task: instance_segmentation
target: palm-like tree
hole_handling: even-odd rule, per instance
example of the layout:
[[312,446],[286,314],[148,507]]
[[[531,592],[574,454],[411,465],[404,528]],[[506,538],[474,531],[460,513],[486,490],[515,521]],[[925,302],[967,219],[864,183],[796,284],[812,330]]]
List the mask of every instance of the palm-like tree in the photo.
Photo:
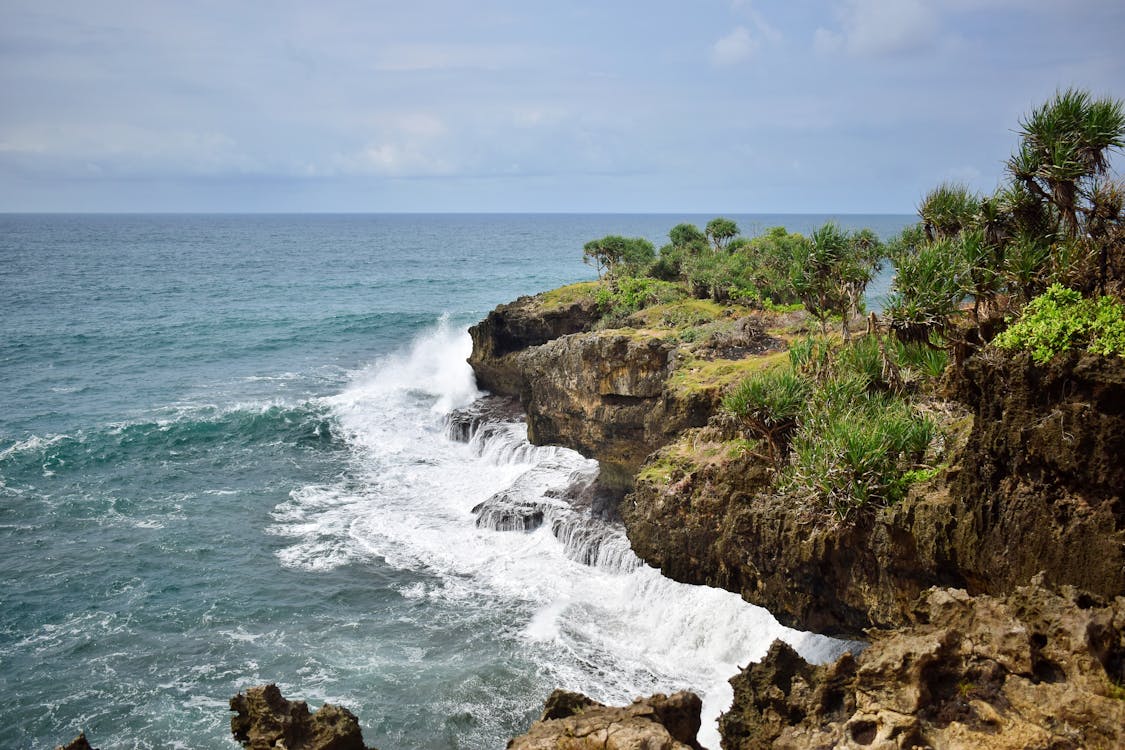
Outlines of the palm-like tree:
[[1108,172],[1111,151],[1125,147],[1125,109],[1120,101],[1107,98],[1095,99],[1086,91],[1066,89],[1021,120],[1021,145],[1008,162],[1008,170],[1029,192],[1052,205],[1058,212],[1062,231],[1072,239],[1079,236],[1087,219],[1097,210],[1095,199],[1098,185]]

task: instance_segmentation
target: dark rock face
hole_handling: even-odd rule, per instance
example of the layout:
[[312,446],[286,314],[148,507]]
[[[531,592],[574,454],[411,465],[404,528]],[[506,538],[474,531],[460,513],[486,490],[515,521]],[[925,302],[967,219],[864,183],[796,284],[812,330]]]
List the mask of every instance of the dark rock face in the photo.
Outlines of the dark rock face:
[[1104,604],[1069,587],[1054,593],[1039,578],[1002,599],[985,596],[971,597],[960,589],[934,589],[926,593],[905,629],[875,633],[872,645],[856,657],[847,654],[831,666],[808,666],[789,646],[776,641],[761,664],[752,664],[731,680],[735,690],[734,706],[719,722],[725,750],[828,747],[853,748],[1033,748],[1124,747],[1125,738],[1125,597]]
[[[728,447],[709,429],[686,432],[680,441],[653,456],[640,475],[634,490],[620,506],[635,553],[676,581],[722,587],[768,609],[785,625],[832,635],[863,637],[864,630],[875,625],[888,627],[903,621],[921,592],[934,585],[961,585],[943,540],[948,539],[953,503],[944,491],[906,501],[899,506],[841,522],[800,511],[790,500],[768,493],[771,472],[760,458],[744,454],[728,455]],[[690,458],[678,461],[672,459],[683,445],[690,446]],[[653,466],[664,466],[664,472],[650,472]]]
[[1042,569],[1051,583],[1075,585],[1101,596],[1125,595],[1125,368],[1119,359],[1090,356],[1041,368],[1022,357],[1002,357],[992,354],[968,359],[955,392],[975,413],[967,444],[952,470],[923,493],[913,494],[894,507],[851,517],[845,522],[809,515],[765,491],[769,478],[753,458],[733,458],[685,463],[672,472],[649,477],[648,469],[665,458],[655,454],[621,508],[636,554],[676,580],[720,586],[770,610],[786,625],[830,634],[861,637],[867,627],[893,627],[908,620],[915,597],[931,586],[961,586],[972,593],[1005,594]]
[[368,750],[363,743],[357,718],[349,710],[326,703],[316,713],[310,713],[306,702],[285,700],[275,684],[249,688],[245,693],[240,693],[230,700],[230,709],[238,714],[231,718],[231,731],[237,741],[250,750]]
[[717,390],[681,394],[668,387],[677,344],[661,335],[626,329],[592,331],[599,315],[591,301],[576,302],[568,306],[548,307],[541,297],[525,297],[496,309],[483,321],[470,329],[474,348],[469,360],[480,386],[496,394],[518,398],[527,413],[528,437],[534,445],[564,445],[600,462],[602,487],[619,497],[632,486],[632,478],[647,455],[689,427],[704,425],[719,403]]
[[569,334],[590,330],[599,318],[598,306],[590,299],[581,299],[571,303],[557,306],[545,306],[541,296],[525,296],[495,309],[482,321],[468,329],[474,345],[470,361],[480,387],[498,395],[518,397],[524,389],[524,377],[510,355]]
[[993,356],[969,358],[956,385],[959,397],[975,409],[975,423],[953,491],[960,505],[952,542],[964,577],[973,589],[992,593],[1006,590],[1044,569],[1050,582],[1075,585],[1102,596],[1125,595],[1125,360],[1091,355],[1059,359],[1045,366],[1035,365],[1027,355]]
[[693,693],[681,692],[668,696],[658,694],[621,708],[605,706],[577,693],[557,690],[547,699],[541,719],[533,724],[528,733],[509,741],[507,750],[701,750],[695,738],[700,727],[701,699]]

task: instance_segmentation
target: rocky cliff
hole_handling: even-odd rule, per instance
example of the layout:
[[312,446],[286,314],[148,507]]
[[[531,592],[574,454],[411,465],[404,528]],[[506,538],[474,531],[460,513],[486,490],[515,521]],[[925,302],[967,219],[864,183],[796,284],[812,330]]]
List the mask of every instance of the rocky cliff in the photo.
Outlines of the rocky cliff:
[[701,699],[692,692],[680,692],[667,696],[660,694],[637,700],[625,707],[608,707],[580,694],[557,690],[547,699],[541,719],[534,723],[528,732],[508,742],[507,750],[702,750],[695,739],[701,725]]
[[[986,349],[958,367],[929,407],[941,413],[945,434],[943,469],[892,507],[857,512],[841,519],[802,509],[769,491],[772,469],[714,415],[725,387],[782,356],[784,331],[743,310],[684,329],[682,311],[657,309],[616,321],[579,321],[584,307],[571,301],[565,327],[521,319],[542,314],[542,297],[499,309],[474,330],[473,366],[485,387],[520,397],[534,441],[566,445],[599,460],[617,488],[630,491],[618,505],[635,552],[675,580],[723,587],[767,608],[788,626],[874,640],[869,650],[826,667],[810,667],[781,645],[735,680],[736,700],[723,725],[724,747],[912,746],[1117,747],[1125,687],[1122,600],[1125,590],[1125,371],[1120,359],[1076,355],[1040,367],[1025,357]],[[498,331],[536,331],[520,343]],[[1019,588],[1041,570],[1034,587]]]
[[[777,350],[782,343],[768,335],[747,308],[729,307],[722,328],[707,332],[705,340],[686,342],[681,338],[684,327],[671,319],[694,313],[708,319],[717,315],[698,301],[654,310],[620,321],[620,327],[596,329],[601,315],[587,285],[577,285],[498,307],[483,321],[469,329],[474,347],[469,361],[482,389],[519,399],[527,412],[528,436],[532,443],[563,445],[600,461],[602,484],[623,493],[632,487],[634,476],[647,455],[676,438],[685,429],[705,425],[717,407],[724,383],[756,354]],[[693,376],[702,369],[719,373],[713,383]]]
[[988,350],[967,360],[954,376],[950,392],[969,409],[965,436],[957,437],[958,420],[949,420],[953,453],[949,469],[893,507],[853,516],[846,521],[810,515],[764,490],[767,477],[755,461],[734,453],[715,433],[688,434],[650,459],[621,510],[636,552],[672,578],[727,588],[768,609],[789,626],[860,638],[867,627],[892,627],[907,621],[916,596],[930,586],[959,586],[973,593],[1004,594],[1042,570],[1051,583],[1075,585],[1102,597],[1125,594],[1125,369],[1119,359],[1089,355],[1038,367],[1024,355],[1002,355]]
[[787,645],[776,641],[763,661],[749,666],[731,681],[735,690],[734,707],[720,721],[726,750],[756,750],[760,748],[948,748],[956,750],[1002,749],[1125,748],[1125,597],[1103,603],[1068,586],[1055,594],[1040,578],[1002,598],[969,595],[962,590],[934,589],[926,593],[902,630],[874,632],[871,645],[855,658],[849,653],[833,664],[817,667],[807,664]]

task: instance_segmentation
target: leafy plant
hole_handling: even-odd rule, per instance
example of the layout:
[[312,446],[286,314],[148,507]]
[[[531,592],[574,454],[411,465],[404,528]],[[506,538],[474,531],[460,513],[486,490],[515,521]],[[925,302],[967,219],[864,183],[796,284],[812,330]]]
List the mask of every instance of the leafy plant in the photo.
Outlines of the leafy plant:
[[1083,297],[1081,293],[1056,283],[1026,305],[1020,319],[994,339],[994,343],[1001,348],[1028,351],[1036,363],[1045,364],[1059,354],[1077,348],[1109,356],[1125,356],[1125,308],[1120,301],[1104,296],[1095,300]]
[[796,428],[800,416],[804,410],[813,387],[807,379],[787,368],[780,368],[757,373],[742,382],[723,399],[722,405],[725,410],[736,418],[753,436],[763,439],[775,464],[779,463],[787,446],[790,433]]
[[792,438],[792,463],[782,479],[782,489],[814,508],[829,510],[842,518],[859,509],[890,505],[900,500],[914,479],[927,448],[937,434],[936,426],[930,418],[918,414],[907,402],[895,397],[875,396],[848,402],[821,401],[826,407],[806,421]]

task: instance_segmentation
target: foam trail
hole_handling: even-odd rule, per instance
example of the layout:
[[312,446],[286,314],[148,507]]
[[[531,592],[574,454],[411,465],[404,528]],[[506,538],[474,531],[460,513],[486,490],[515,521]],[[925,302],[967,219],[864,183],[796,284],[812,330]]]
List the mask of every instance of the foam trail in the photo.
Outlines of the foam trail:
[[842,649],[841,642],[787,630],[765,611],[726,591],[674,583],[640,562],[631,551],[622,526],[600,522],[566,500],[575,486],[587,486],[597,470],[596,464],[567,449],[534,447],[527,443],[525,425],[515,422],[452,423],[441,415],[479,396],[465,359],[472,345],[464,332],[454,332],[444,320],[402,352],[357,373],[345,390],[325,403],[353,453],[352,469],[336,482],[302,488],[274,510],[272,532],[292,539],[278,554],[284,564],[317,570],[377,560],[405,570],[423,570],[442,584],[404,592],[404,596],[489,603],[524,618],[511,649],[536,655],[545,691],[555,686],[578,690],[604,702],[626,703],[639,695],[693,688],[704,697],[705,720],[700,742],[718,748],[716,716],[730,704],[731,692],[726,680],[749,661],[762,657],[775,637],[785,639],[807,658],[823,661]]

